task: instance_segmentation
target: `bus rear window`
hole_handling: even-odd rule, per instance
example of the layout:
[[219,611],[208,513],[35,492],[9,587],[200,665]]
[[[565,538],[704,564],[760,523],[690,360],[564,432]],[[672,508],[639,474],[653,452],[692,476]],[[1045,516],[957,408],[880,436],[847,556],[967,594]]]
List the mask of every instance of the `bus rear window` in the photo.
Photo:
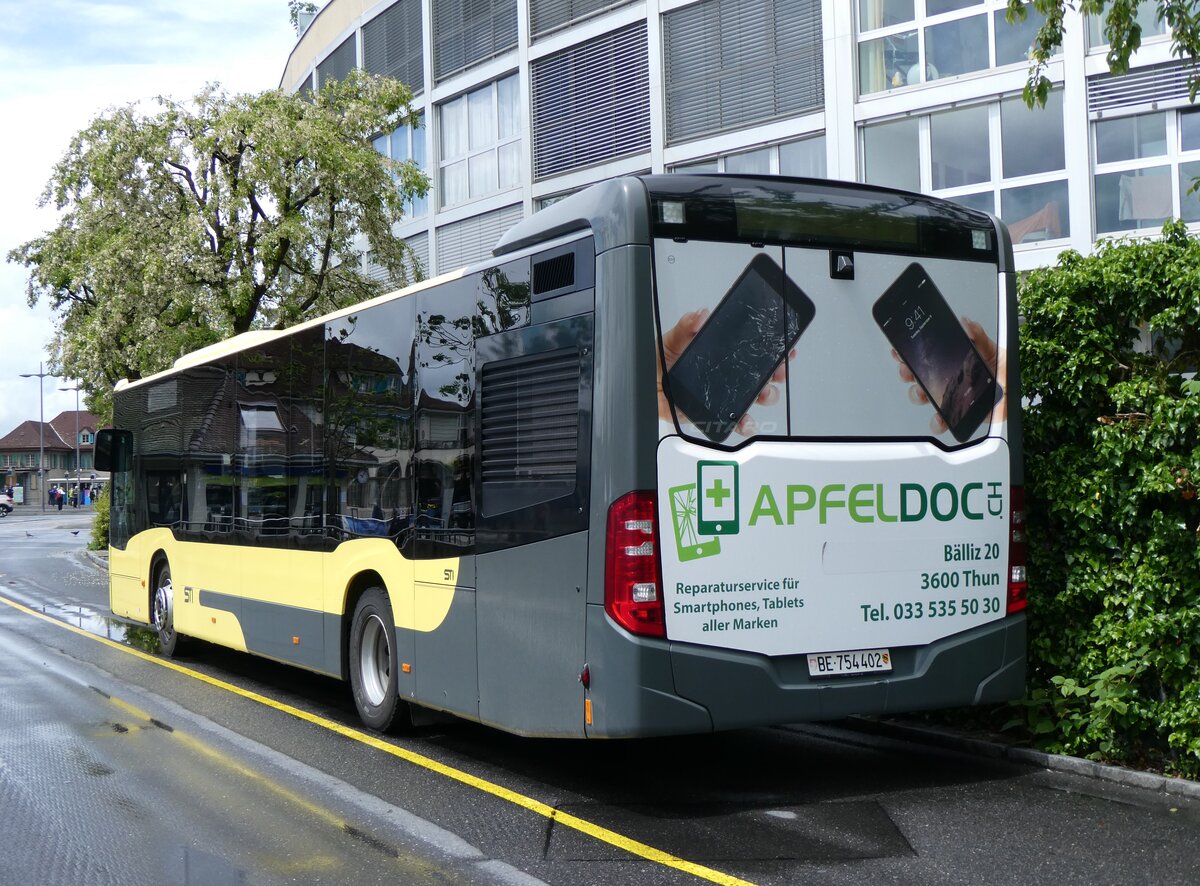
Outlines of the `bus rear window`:
[[734,447],[751,438],[814,439],[930,439],[950,449],[1001,432],[1004,413],[1003,367],[996,342],[1002,340],[998,268],[983,263],[941,259],[914,260],[911,255],[667,239],[655,241],[656,289],[660,323],[660,419],[702,444]]

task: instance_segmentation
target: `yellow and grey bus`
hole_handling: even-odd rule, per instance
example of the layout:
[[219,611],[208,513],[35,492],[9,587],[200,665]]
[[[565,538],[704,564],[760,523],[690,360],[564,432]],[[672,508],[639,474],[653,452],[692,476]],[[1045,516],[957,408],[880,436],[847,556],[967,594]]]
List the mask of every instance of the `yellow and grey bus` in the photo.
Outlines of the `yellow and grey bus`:
[[1026,640],[1022,478],[1014,273],[1010,238],[997,219],[935,198],[856,184],[769,177],[651,174],[610,180],[552,205],[508,231],[487,261],[282,331],[253,331],[180,358],[169,371],[117,386],[113,428],[98,439],[99,466],[112,472],[110,595],[114,614],[155,626],[165,655],[197,639],[348,680],[362,722],[377,730],[396,730],[431,709],[528,736],[621,737],[693,732],[1008,700],[1023,692]]

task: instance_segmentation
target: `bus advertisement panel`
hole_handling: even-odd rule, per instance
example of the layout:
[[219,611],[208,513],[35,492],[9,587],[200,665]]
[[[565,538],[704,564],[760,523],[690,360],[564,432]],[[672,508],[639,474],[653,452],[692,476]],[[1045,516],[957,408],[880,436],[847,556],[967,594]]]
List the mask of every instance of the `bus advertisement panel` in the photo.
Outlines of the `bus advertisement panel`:
[[1011,468],[1007,438],[1003,351],[995,343],[1007,340],[1001,278],[990,262],[861,252],[853,256],[852,277],[831,274],[829,250],[659,239],[653,247],[663,360],[657,485],[666,634],[677,641],[779,656],[809,654],[815,676],[825,661],[818,654],[869,650],[876,654],[845,661],[849,670],[890,670],[891,648],[924,645],[1007,616]]

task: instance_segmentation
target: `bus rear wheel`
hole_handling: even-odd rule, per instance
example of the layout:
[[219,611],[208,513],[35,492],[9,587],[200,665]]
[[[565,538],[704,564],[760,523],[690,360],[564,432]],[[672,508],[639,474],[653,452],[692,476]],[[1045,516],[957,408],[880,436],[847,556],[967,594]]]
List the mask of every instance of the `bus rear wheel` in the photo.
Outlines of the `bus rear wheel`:
[[391,607],[386,591],[379,587],[371,587],[362,594],[355,608],[351,625],[349,648],[349,672],[353,696],[361,721],[370,728],[383,733],[402,731],[412,724],[408,704],[399,698],[397,686],[398,661],[395,646],[395,630]]
[[160,650],[165,657],[173,657],[180,651],[181,639],[174,626],[173,584],[169,564],[164,559],[155,571],[154,591],[151,603],[151,623],[157,629]]

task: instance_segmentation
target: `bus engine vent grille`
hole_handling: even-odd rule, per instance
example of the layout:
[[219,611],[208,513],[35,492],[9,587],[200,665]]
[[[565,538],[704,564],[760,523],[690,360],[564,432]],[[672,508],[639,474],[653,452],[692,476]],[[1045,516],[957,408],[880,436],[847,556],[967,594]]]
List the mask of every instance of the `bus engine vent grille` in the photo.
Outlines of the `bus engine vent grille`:
[[486,364],[482,368],[481,391],[481,435],[480,458],[483,485],[547,481],[566,486],[557,492],[566,493],[573,489],[577,470],[580,384],[580,353],[576,347]]
[[575,253],[571,251],[542,261],[534,262],[533,267],[533,294],[536,295],[572,286],[575,281]]

